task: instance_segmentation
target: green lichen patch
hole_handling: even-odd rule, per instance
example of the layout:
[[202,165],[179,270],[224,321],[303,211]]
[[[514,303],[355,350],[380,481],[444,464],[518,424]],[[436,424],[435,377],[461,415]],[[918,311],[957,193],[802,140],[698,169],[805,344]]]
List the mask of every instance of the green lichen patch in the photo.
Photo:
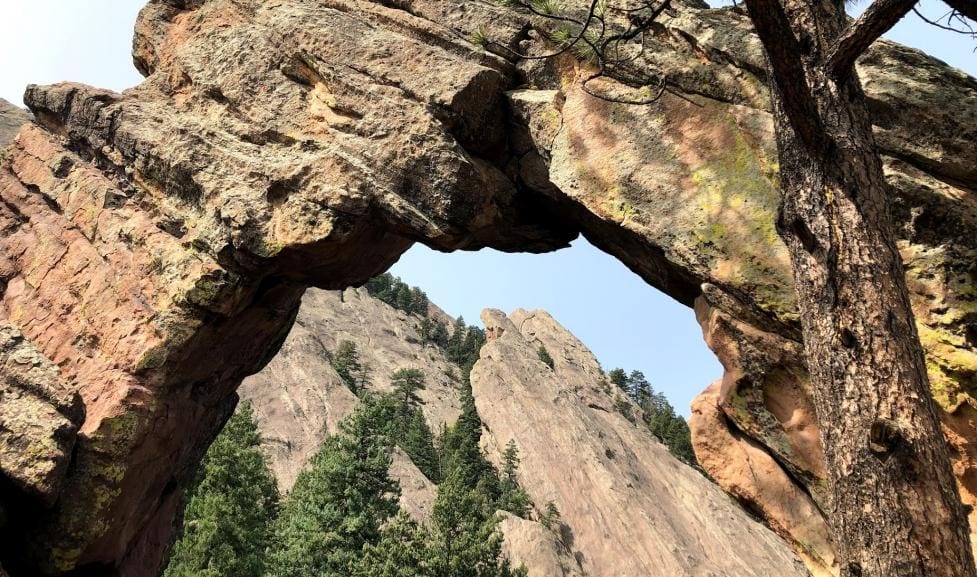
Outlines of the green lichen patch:
[[724,120],[723,140],[728,146],[718,146],[698,152],[703,162],[692,171],[689,179],[697,194],[691,205],[697,219],[692,231],[696,250],[711,259],[712,268],[717,280],[736,287],[753,296],[758,307],[785,320],[797,319],[796,306],[790,280],[789,258],[775,227],[776,208],[779,202],[778,164],[770,161],[755,135],[744,129],[730,116]]

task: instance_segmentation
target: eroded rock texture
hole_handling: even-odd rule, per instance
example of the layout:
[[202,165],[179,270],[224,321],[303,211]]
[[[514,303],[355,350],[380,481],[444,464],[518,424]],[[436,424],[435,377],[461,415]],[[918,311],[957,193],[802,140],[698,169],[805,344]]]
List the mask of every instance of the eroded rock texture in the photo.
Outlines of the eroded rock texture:
[[[7,571],[17,575],[152,575],[165,550],[180,486],[232,408],[240,380],[260,369],[284,341],[306,287],[345,288],[385,269],[417,240],[441,250],[492,248],[538,252],[563,247],[578,231],[671,296],[767,336],[789,349],[799,339],[788,262],[774,228],[777,176],[761,51],[742,13],[682,5],[650,39],[642,64],[666,73],[675,91],[649,107],[630,107],[586,97],[576,84],[582,66],[573,60],[520,62],[484,52],[466,39],[479,30],[501,45],[539,53],[543,43],[524,16],[485,0],[152,0],[141,13],[133,58],[148,79],[123,95],[74,84],[28,88],[25,100],[36,118],[4,153],[0,175],[0,318],[59,370],[62,383],[81,399],[85,414],[77,431],[50,426],[42,460],[51,464],[41,493],[13,482],[0,495],[10,514],[0,556]],[[965,499],[976,496],[974,388],[977,383],[975,266],[977,81],[915,51],[882,42],[860,64],[891,184],[914,305]],[[818,506],[822,486],[801,360],[756,348],[722,357],[729,372],[715,403],[721,414],[711,422],[752,441]],[[773,526],[803,549],[809,546],[792,529],[802,521],[786,514]],[[812,557],[830,566],[830,550],[814,543]],[[727,462],[702,456],[718,480]],[[50,409],[72,422],[79,415],[54,402]],[[744,499],[766,504],[771,497],[732,490]],[[19,465],[3,472],[8,480],[28,477]],[[710,343],[725,340],[708,325]]]
[[[509,318],[497,311],[485,312],[490,339],[471,375],[473,395],[484,424],[483,441],[487,457],[499,465],[508,442],[516,442],[520,458],[520,481],[535,503],[530,520],[503,514],[504,551],[515,565],[525,564],[531,577],[608,577],[653,574],[738,577],[808,574],[783,541],[745,514],[699,473],[674,458],[647,430],[622,417],[616,404],[627,401],[608,383],[591,351],[543,311],[518,311]],[[325,358],[343,340],[356,341],[363,362],[371,367],[370,391],[389,390],[388,373],[409,366],[423,370],[429,388],[421,392],[422,409],[434,428],[458,418],[458,371],[450,366],[442,349],[421,341],[417,328],[421,321],[369,296],[365,290],[307,291],[294,328],[278,355],[261,373],[245,380],[239,394],[252,402],[280,486],[286,490],[297,472],[306,466],[312,451],[358,403]],[[401,485],[400,505],[421,522],[428,521],[437,489],[401,450],[395,450],[390,473]],[[538,520],[550,500],[558,505],[563,517],[547,527]],[[553,370],[539,360],[537,351],[541,344],[551,351],[555,361]]]
[[14,105],[3,99],[0,99],[0,148],[6,147],[15,137],[21,126],[31,120],[31,115],[26,111]]
[[335,434],[342,419],[351,413],[359,402],[330,364],[329,356],[337,351],[342,341],[354,342],[362,362],[368,369],[368,391],[387,392],[392,390],[390,376],[401,368],[416,368],[424,372],[426,388],[418,394],[424,402],[422,409],[432,431],[439,431],[443,425],[453,423],[462,410],[457,385],[460,372],[437,347],[424,343],[419,331],[419,320],[370,296],[364,288],[342,291],[309,290],[305,293],[300,311],[291,332],[275,358],[259,373],[246,379],[239,390],[241,398],[252,401],[272,467],[281,489],[287,493],[299,471],[320,446],[326,434]]
[[[519,481],[537,504],[556,502],[567,528],[563,537],[585,574],[600,577],[631,575],[722,576],[750,577],[808,575],[807,570],[775,534],[757,523],[698,472],[671,456],[644,426],[629,421],[617,407],[613,385],[609,384],[598,362],[586,346],[543,311],[516,310],[511,316],[489,309],[481,314],[490,338],[472,372],[472,385],[478,411],[486,427],[485,441],[497,458],[511,440],[520,450]],[[555,361],[552,370],[539,359],[537,351],[542,344]]]
[[[433,431],[439,431],[444,424],[454,424],[460,414],[459,369],[448,361],[443,349],[423,341],[419,333],[420,318],[400,311],[370,296],[363,288],[343,291],[307,290],[294,327],[278,355],[259,373],[245,380],[239,390],[240,396],[253,404],[264,446],[281,489],[287,491],[326,436],[336,433],[340,421],[360,403],[332,367],[328,357],[344,339],[357,344],[361,360],[370,370],[366,389],[374,392],[391,391],[389,375],[400,368],[417,368],[424,373],[427,387],[419,393],[423,402],[421,407]],[[578,577],[579,567],[555,529],[548,529],[536,521],[516,518],[507,514],[500,527],[505,537],[505,551],[515,565],[525,564],[531,577]],[[400,506],[420,522],[429,522],[438,489],[401,449],[395,448],[389,473],[400,485]],[[432,304],[428,316],[450,326],[454,321]]]

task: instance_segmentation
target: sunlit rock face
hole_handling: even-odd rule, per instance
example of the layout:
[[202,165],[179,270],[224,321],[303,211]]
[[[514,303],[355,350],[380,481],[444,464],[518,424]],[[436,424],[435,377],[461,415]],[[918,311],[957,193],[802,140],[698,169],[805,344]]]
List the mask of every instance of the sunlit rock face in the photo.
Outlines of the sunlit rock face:
[[[276,356],[261,372],[245,379],[238,391],[241,398],[252,402],[272,470],[282,491],[289,492],[298,473],[321,445],[325,436],[337,433],[340,422],[354,410],[360,401],[330,364],[330,358],[344,341],[354,342],[361,361],[368,371],[367,390],[376,393],[392,392],[391,375],[399,369],[410,368],[421,370],[425,377],[425,389],[419,392],[423,412],[432,431],[436,432],[456,420],[461,411],[459,387],[460,371],[438,347],[423,341],[418,317],[404,313],[370,296],[364,288],[341,291],[308,290],[303,297],[301,308],[291,332]],[[414,485],[416,467],[397,466],[402,485]],[[430,511],[420,503],[431,499],[411,499],[411,512]],[[422,486],[410,494],[429,492]]]
[[[624,418],[619,407],[624,402],[635,415],[639,409],[608,383],[594,355],[573,335],[543,311],[517,311],[509,317],[495,310],[482,315],[490,338],[470,375],[475,403],[484,424],[483,447],[489,459],[500,466],[508,442],[514,442],[519,454],[519,481],[535,503],[527,520],[503,513],[500,529],[505,538],[503,550],[514,566],[525,565],[531,577],[607,577],[664,573],[675,577],[717,575],[728,577],[805,576],[808,572],[783,540],[754,520],[697,471],[675,459],[647,429]],[[460,412],[460,371],[447,360],[444,350],[421,338],[419,317],[402,312],[368,295],[363,288],[341,291],[307,290],[294,327],[279,353],[261,372],[245,380],[238,393],[251,402],[280,488],[286,491],[326,436],[336,432],[340,420],[360,402],[330,365],[328,357],[345,340],[353,341],[369,375],[365,388],[372,392],[390,391],[390,373],[406,366],[421,370],[425,377],[421,408],[433,430],[455,422]],[[401,450],[395,450],[390,475],[400,483],[400,505],[421,523],[429,521],[437,489]],[[557,505],[562,517],[546,526],[539,519],[550,501]],[[538,359],[541,345],[553,354],[553,369]]]
[[[745,16],[736,11],[683,10],[658,35],[646,58],[682,89],[680,95],[666,93],[654,106],[636,107],[591,98],[579,88],[580,66],[574,61],[523,65],[531,85],[509,93],[514,112],[529,128],[537,161],[524,161],[524,175],[564,205],[593,244],[614,255],[649,282],[696,309],[706,341],[726,368],[724,378],[694,402],[692,416],[693,439],[700,461],[713,478],[790,542],[816,573],[832,575],[838,570],[823,514],[827,505],[826,475],[803,353],[788,255],[776,232],[778,164],[766,94],[762,54]],[[940,409],[963,499],[968,505],[977,502],[977,408],[977,263],[976,155],[977,81],[919,52],[881,41],[860,61],[859,70],[875,119],[877,140],[892,193],[892,209],[918,329],[926,350],[933,395]]]
[[[444,350],[422,339],[419,317],[404,313],[370,296],[364,288],[341,291],[307,290],[296,323],[278,354],[261,372],[246,379],[238,391],[242,399],[252,403],[262,437],[262,443],[281,490],[286,493],[326,436],[337,433],[340,421],[360,403],[328,361],[330,353],[335,352],[344,339],[355,343],[361,363],[368,368],[367,390],[375,394],[391,391],[391,373],[402,368],[416,368],[424,374],[426,388],[419,392],[422,410],[433,432],[455,423],[461,411],[460,389],[461,369],[449,361]],[[537,522],[506,514],[499,527],[504,537],[504,552],[514,566],[525,565],[531,577],[583,577],[577,561],[563,541],[558,527],[549,529]],[[400,448],[395,448],[389,474],[400,484],[400,506],[420,523],[429,523],[438,489]],[[432,303],[428,317],[450,326],[454,321]]]
[[[519,480],[538,507],[552,500],[559,508],[565,527],[564,539],[584,574],[596,577],[648,575],[752,577],[809,575],[805,567],[775,534],[753,520],[699,472],[674,458],[643,424],[630,422],[617,407],[624,399],[607,380],[596,358],[580,341],[544,311],[517,310],[509,316],[490,309],[481,315],[490,338],[470,376],[476,405],[485,426],[484,441],[492,455],[500,456],[510,441],[518,447],[520,457]],[[542,345],[553,358],[553,368],[540,360],[538,351]]]
[[[7,480],[0,494],[7,516],[0,562],[16,575],[151,575],[165,553],[180,487],[234,405],[238,383],[264,366],[285,339],[306,287],[346,288],[387,268],[415,241],[443,250],[494,248],[509,251],[545,251],[565,246],[579,231],[663,291],[691,306],[696,299],[738,322],[795,344],[799,337],[786,253],[774,230],[777,172],[760,47],[741,12],[680,5],[651,39],[641,63],[667,74],[673,89],[652,106],[630,107],[587,97],[578,87],[581,64],[569,58],[541,63],[492,54],[468,42],[476,31],[509,48],[537,54],[545,49],[535,23],[488,0],[152,0],[140,14],[133,59],[148,79],[123,95],[75,84],[28,88],[25,99],[37,122],[24,126],[0,160],[0,319],[42,368],[21,391],[47,390],[33,382],[49,382],[58,395],[21,393],[53,421],[35,428],[4,398],[1,417],[32,439],[45,470],[30,470],[23,458],[0,462]],[[894,211],[919,329],[966,501],[976,500],[973,389],[977,380],[975,309],[977,81],[915,51],[882,42],[860,63],[892,189]],[[823,487],[801,361],[766,360],[760,351],[747,366],[726,360],[727,384],[714,403],[723,414],[710,422],[751,440],[790,476],[788,480],[818,503]],[[773,498],[761,490],[752,496],[728,486],[738,497],[764,504]],[[719,480],[722,467],[743,464],[703,457]],[[802,548],[788,521],[770,524]],[[815,544],[817,557],[830,566],[828,547]]]

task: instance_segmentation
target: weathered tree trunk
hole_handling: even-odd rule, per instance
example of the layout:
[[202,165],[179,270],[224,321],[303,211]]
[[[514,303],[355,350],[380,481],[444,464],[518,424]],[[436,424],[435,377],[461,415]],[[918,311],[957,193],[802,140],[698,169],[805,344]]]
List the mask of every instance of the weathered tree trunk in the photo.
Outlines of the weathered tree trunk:
[[857,74],[849,66],[840,72],[827,64],[848,26],[843,3],[830,0],[747,0],[748,8],[768,54],[780,160],[782,203],[777,225],[790,251],[813,392],[829,474],[831,501],[827,515],[844,577],[976,577],[967,521],[952,474],[948,450],[930,394],[924,358],[910,306],[902,263],[891,228],[887,189]]

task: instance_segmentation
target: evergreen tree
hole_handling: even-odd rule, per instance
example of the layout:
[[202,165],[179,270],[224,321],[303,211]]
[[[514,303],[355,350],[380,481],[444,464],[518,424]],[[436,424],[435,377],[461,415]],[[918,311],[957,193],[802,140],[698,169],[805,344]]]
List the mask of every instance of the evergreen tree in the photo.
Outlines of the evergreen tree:
[[427,478],[437,484],[440,480],[440,460],[435,447],[433,434],[421,410],[413,409],[405,421],[404,426],[400,427],[400,434],[392,437],[398,439],[398,444]]
[[449,360],[461,366],[465,357],[464,352],[464,342],[467,332],[467,327],[463,317],[458,317],[453,326],[452,331],[447,343],[446,350],[446,354]]
[[299,475],[275,526],[275,547],[268,563],[267,577],[348,577],[361,556],[365,545],[379,541],[381,525],[398,511],[399,486],[389,478],[388,471],[391,462],[389,439],[376,431],[382,431],[387,414],[382,404],[368,401],[340,424],[341,433],[327,439],[308,467]]
[[393,280],[393,276],[389,273],[384,273],[369,280],[365,285],[368,293],[377,298],[386,302],[386,300],[389,296]]
[[516,475],[520,461],[518,454],[518,448],[514,440],[510,440],[506,447],[503,456],[503,469],[501,478],[503,489],[517,485]]
[[484,330],[479,327],[469,326],[466,332],[462,347],[462,364],[473,364],[478,360],[481,348],[484,344],[486,339]]
[[371,279],[364,285],[369,294],[393,307],[410,314],[427,317],[429,300],[425,292],[416,287],[411,287],[398,278],[386,272]]
[[498,528],[498,520],[485,497],[479,490],[471,488],[459,469],[450,473],[439,486],[432,514],[432,524],[430,544],[430,558],[435,575],[439,577],[499,577],[526,576],[524,568],[513,571],[501,552],[502,536]]
[[629,389],[629,383],[627,373],[621,368],[615,368],[608,373],[608,380],[619,387],[622,391],[627,392]]
[[411,295],[411,312],[426,319],[428,315],[429,300],[425,292],[415,286],[410,289]]
[[652,408],[652,402],[654,391],[650,384],[642,372],[634,370],[627,379],[627,384],[629,395],[636,404],[647,414]]
[[429,317],[424,317],[421,322],[418,329],[419,335],[423,343],[428,343],[433,341],[433,333],[435,329],[434,325],[438,323]]
[[520,461],[518,454],[518,449],[514,441],[510,440],[503,455],[503,466],[500,478],[500,495],[498,508],[512,513],[520,517],[528,518],[532,503],[528,495],[518,483],[517,473]]
[[409,313],[413,313],[413,300],[411,291],[407,284],[397,282],[396,291],[393,306],[398,309]]
[[450,475],[457,475],[462,479],[466,487],[473,489],[478,488],[484,495],[486,500],[493,502],[497,500],[499,495],[499,484],[494,469],[482,453],[480,446],[482,423],[476,410],[470,384],[466,382],[461,385],[462,412],[455,424],[444,429],[440,438],[442,473],[442,478],[446,478]]
[[[657,438],[668,447],[671,453],[692,466],[698,466],[692,447],[690,430],[684,418],[676,413],[674,408],[663,394],[655,391],[641,371],[634,370],[628,375],[623,369],[617,368],[608,373],[608,378],[630,397],[640,408],[640,418]],[[633,422],[637,421],[631,406],[624,398],[616,394],[614,398],[615,406],[620,413]]]
[[672,421],[666,444],[674,455],[689,464],[698,467],[698,463],[691,440],[691,433],[688,425],[686,421],[682,416],[678,415]]
[[355,394],[360,395],[368,383],[369,368],[361,362],[355,343],[344,339],[340,344],[336,353],[332,356],[330,363],[350,390]]
[[396,397],[400,400],[403,414],[407,414],[410,409],[418,407],[422,402],[417,392],[425,388],[425,376],[421,370],[414,368],[403,368],[398,370],[391,376],[391,380]]
[[537,352],[539,359],[551,369],[555,368],[554,367],[554,361],[553,359],[544,345],[540,344]]
[[362,555],[351,571],[351,577],[438,577],[431,566],[430,557],[429,534],[425,527],[416,523],[405,511],[401,511],[393,519],[382,528],[380,539],[376,544],[366,544]]
[[260,577],[264,575],[267,549],[271,539],[271,525],[278,508],[278,493],[275,481],[268,469],[266,459],[260,449],[260,438],[251,405],[245,401],[232,416],[205,455],[196,482],[188,492],[182,534],[175,544],[163,577]]
[[433,326],[429,340],[441,348],[445,348],[448,346],[449,336],[446,325],[438,321],[433,321]]
[[562,522],[561,514],[557,506],[554,501],[548,501],[541,515],[539,520],[542,525],[548,529],[558,529]]

